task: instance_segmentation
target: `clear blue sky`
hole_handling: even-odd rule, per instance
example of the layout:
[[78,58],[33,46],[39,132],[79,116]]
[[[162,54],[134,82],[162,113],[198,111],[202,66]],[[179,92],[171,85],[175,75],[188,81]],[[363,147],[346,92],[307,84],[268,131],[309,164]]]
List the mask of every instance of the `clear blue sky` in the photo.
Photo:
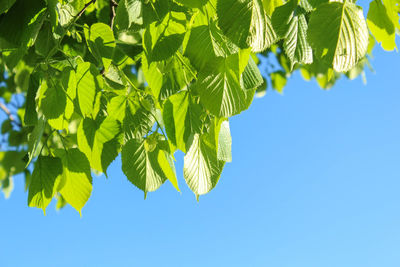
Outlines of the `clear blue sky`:
[[83,211],[83,218],[70,207],[56,213],[53,202],[49,207],[46,218],[41,210],[27,207],[27,195],[24,191],[21,177],[17,178],[14,192],[9,200],[0,195],[0,267],[38,266],[42,267],[115,266],[209,266],[338,267],[400,267],[400,55],[394,52],[386,53],[376,47],[372,63],[377,73],[367,72],[368,85],[364,86],[360,79],[350,82],[343,78],[330,92],[318,88],[315,82],[304,82],[298,73],[289,80],[283,96],[270,90],[264,98],[255,100],[249,110],[230,120],[233,139],[233,162],[227,165],[216,188],[197,202],[185,184],[182,175],[182,155],[178,155],[177,168],[182,194],[177,193],[168,182],[144,201],[143,194],[126,180],[121,171],[120,160],[114,161],[109,170],[110,178],[95,177],[93,194]]

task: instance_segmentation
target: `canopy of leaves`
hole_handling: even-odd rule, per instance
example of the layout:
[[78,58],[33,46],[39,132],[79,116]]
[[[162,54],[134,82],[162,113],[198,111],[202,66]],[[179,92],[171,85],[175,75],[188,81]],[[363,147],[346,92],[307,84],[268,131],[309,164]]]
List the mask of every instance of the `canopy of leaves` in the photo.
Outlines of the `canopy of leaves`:
[[146,194],[156,190],[168,180],[179,192],[174,155],[177,150],[185,152],[183,174],[185,182],[197,197],[207,193],[217,185],[225,163],[232,160],[229,118],[246,110],[252,103],[254,96],[264,95],[269,83],[277,92],[282,92],[291,74],[299,69],[306,81],[314,78],[322,88],[330,88],[343,73],[350,79],[362,74],[376,40],[386,50],[397,49],[395,39],[400,30],[399,17],[399,0],[373,0],[366,13],[354,1],[302,0],[52,0],[0,0],[0,107],[6,116],[1,125],[2,147],[0,154],[0,188],[8,198],[13,186],[13,176],[23,173],[28,191],[28,205],[45,210],[54,197],[59,201],[56,207],[62,207],[67,203],[80,212],[92,193],[92,172],[107,174],[107,168],[121,153],[122,171],[131,183]]

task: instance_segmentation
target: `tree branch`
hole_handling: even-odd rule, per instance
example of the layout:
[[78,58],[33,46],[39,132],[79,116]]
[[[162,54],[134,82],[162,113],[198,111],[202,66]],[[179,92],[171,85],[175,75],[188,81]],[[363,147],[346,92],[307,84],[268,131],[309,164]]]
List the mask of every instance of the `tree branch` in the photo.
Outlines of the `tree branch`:
[[0,104],[0,109],[4,111],[8,117],[9,120],[14,123],[20,127],[22,127],[22,125],[17,121],[16,121],[14,117],[6,105],[4,105],[1,101]]
[[97,1],[95,0],[91,0],[90,2],[86,3],[84,7],[82,9],[76,16],[74,20],[75,21],[83,14],[90,5],[95,3]]
[[118,5],[118,3],[114,0],[109,0],[110,10],[110,25],[111,29],[113,29],[114,21],[114,20],[116,13],[115,9]]

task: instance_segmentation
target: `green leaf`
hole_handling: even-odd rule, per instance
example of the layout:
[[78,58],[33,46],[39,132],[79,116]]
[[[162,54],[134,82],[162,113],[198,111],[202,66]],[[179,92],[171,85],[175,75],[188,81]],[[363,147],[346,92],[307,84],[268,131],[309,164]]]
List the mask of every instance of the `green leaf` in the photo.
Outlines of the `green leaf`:
[[179,91],[187,86],[195,77],[195,69],[190,65],[190,61],[182,56],[179,51],[173,56],[166,60],[148,63],[146,57],[142,57],[142,65],[143,73],[150,87],[154,97],[159,100],[163,100]]
[[200,99],[203,106],[216,116],[221,117],[229,117],[235,115],[248,108],[245,100],[246,96],[245,91],[240,86],[239,59],[239,54],[235,54],[225,58],[219,58],[202,71],[199,75],[196,88],[200,96]]
[[124,146],[121,153],[122,165],[122,169],[127,178],[131,182],[137,187],[146,193],[151,192],[156,190],[164,183],[166,179],[169,179],[174,186],[178,191],[175,169],[172,164],[173,164],[172,160],[168,154],[158,146],[154,150],[150,151],[146,150],[145,146],[146,140],[140,139],[130,139]]
[[84,153],[88,159],[92,168],[107,175],[106,171],[108,166],[115,158],[118,154],[119,148],[119,142],[115,139],[120,132],[120,126],[117,121],[107,116],[102,122],[99,122],[89,118],[84,118],[81,122],[78,128],[77,134],[78,148]]
[[11,131],[13,127],[12,125],[12,121],[9,119],[6,120],[5,119],[1,125],[1,134],[5,134]]
[[34,125],[37,123],[38,117],[36,110],[36,106],[35,99],[39,86],[39,78],[36,72],[30,75],[30,76],[28,89],[26,97],[26,105],[24,117],[24,124],[27,125]]
[[53,49],[56,44],[54,39],[53,36],[52,29],[50,23],[44,23],[38,35],[37,40],[35,44],[35,49],[37,53],[45,57],[47,56],[49,52]]
[[142,1],[140,0],[121,0],[118,5],[116,12],[115,19],[115,28],[120,31],[122,30],[126,30],[135,25],[142,26],[143,22],[143,16],[142,14],[143,10],[142,5]]
[[0,14],[1,14],[6,11],[14,4],[16,0],[0,0]]
[[32,132],[28,135],[28,161],[25,166],[28,166],[34,157],[38,156],[39,152],[40,152],[39,145],[40,145],[44,130],[46,123],[43,117],[40,117]]
[[185,55],[189,58],[191,63],[199,70],[203,69],[209,61],[215,60],[217,56],[218,57],[227,57],[227,56],[238,52],[238,47],[225,37],[220,29],[216,25],[214,21],[210,21],[208,25],[208,19],[207,24],[198,26],[191,29],[189,38],[186,47],[185,51]]
[[99,91],[102,86],[102,81],[100,77],[99,78],[99,73],[95,66],[88,62],[84,62],[79,64],[78,63],[76,76],[77,86],[77,93],[78,101],[81,112],[83,116],[90,116],[93,110],[96,92]]
[[283,89],[285,86],[287,82],[287,80],[284,72],[280,71],[277,71],[272,73],[271,72],[270,76],[273,88],[277,91],[282,94],[283,93]]
[[[176,171],[173,157],[170,152],[165,150],[159,149],[158,151],[157,160],[158,164],[159,164],[162,171],[165,176],[171,183],[175,189],[179,192],[180,192],[176,175]],[[163,142],[167,143],[167,140]]]
[[255,89],[259,87],[263,84],[264,81],[260,72],[252,57],[251,58],[250,56],[249,61],[244,70],[241,76],[241,80],[240,81],[242,88],[247,89]]
[[396,48],[395,37],[395,26],[389,16],[388,12],[383,4],[380,0],[375,0],[370,3],[367,18],[368,27],[378,43],[381,43],[383,49],[388,51],[392,51]]
[[0,18],[0,49],[24,48],[24,49],[33,45],[36,39],[39,30],[45,16],[45,3],[41,0],[32,0],[28,1],[22,0],[18,0],[8,11],[7,13]]
[[128,97],[123,95],[113,97],[110,101],[107,106],[107,110],[108,116],[112,118],[121,122],[125,119],[125,115],[127,106]]
[[112,31],[110,27],[103,23],[96,23],[91,26],[89,30],[85,26],[84,29],[85,37],[90,51],[100,64],[101,62],[106,71],[110,65],[112,61],[113,54],[115,45],[115,39]]
[[[306,12],[310,12],[319,5],[323,3],[326,3],[330,1],[328,0],[299,0],[298,3],[299,7],[303,8]],[[342,2],[341,0],[340,2]]]
[[66,105],[66,95],[61,86],[61,84],[57,83],[51,78],[46,82],[45,79],[42,83],[38,92],[38,104],[39,108],[47,119],[56,119],[63,115]]
[[207,3],[207,0],[174,0],[177,2],[188,7],[193,8],[200,8]]
[[187,144],[190,136],[196,133],[200,133],[202,125],[201,117],[202,107],[194,101],[188,91],[183,91],[168,98],[164,105],[163,116],[164,119],[166,132],[169,139],[176,147],[184,152],[188,151]]
[[223,32],[235,43],[241,48],[251,47],[253,52],[261,52],[268,48],[271,44],[271,37],[274,33],[271,31],[270,22],[264,11],[263,5],[261,0],[218,0],[217,5],[218,23]]
[[127,107],[126,113],[124,121],[122,125],[126,140],[133,138],[139,139],[146,135],[155,123],[155,110],[151,101],[148,101],[152,98],[148,97],[150,98],[145,98],[146,102],[150,103],[150,110],[148,110],[144,107],[137,101],[129,101]]
[[[400,30],[400,23],[399,19],[400,13],[399,15],[400,9],[400,4],[399,0],[383,0],[383,3],[385,7],[389,18],[392,22],[396,29],[399,30]],[[397,34],[399,34],[399,33],[397,30]]]
[[215,187],[222,172],[224,161],[217,159],[217,149],[214,138],[209,134],[202,134],[204,135],[195,134],[192,141],[189,149],[184,157],[184,178],[190,189],[194,192],[196,196],[202,195],[207,193]]
[[156,61],[165,60],[172,56],[179,48],[183,41],[184,35],[186,31],[186,17],[184,13],[171,11],[161,22],[154,22],[148,26],[143,36],[143,46],[146,53],[147,58],[148,62]]
[[57,201],[56,205],[56,209],[57,211],[62,209],[63,208],[68,204],[66,200],[61,196],[63,195],[57,194],[56,197]]
[[13,177],[7,177],[7,178],[1,181],[0,182],[0,188],[2,191],[6,199],[8,199],[10,197],[12,190],[13,192],[14,186]]
[[[9,151],[1,151],[0,154],[0,165],[2,169],[6,174],[6,176],[12,176],[20,173],[24,171],[26,164],[24,160],[24,158],[27,152],[23,150],[19,151],[15,151],[11,150]],[[1,177],[0,180],[2,180]]]
[[91,194],[92,188],[92,180],[90,166],[89,162],[86,156],[78,148],[73,148],[68,150],[58,150],[56,154],[61,158],[63,166],[62,180],[59,192],[66,201],[80,213],[82,209],[88,200]]
[[229,121],[227,120],[222,120],[222,121],[217,129],[218,129],[218,145],[217,156],[218,160],[222,160],[226,162],[231,162],[232,160],[232,150],[231,148],[232,144],[232,140],[230,132]]
[[28,200],[28,205],[31,207],[35,207],[43,209],[44,213],[48,205],[56,192],[57,186],[57,180],[61,177],[63,167],[60,159],[58,158],[47,156],[40,156],[35,164],[34,170],[32,174],[31,182],[29,187]]
[[67,96],[65,111],[64,112],[64,118],[68,120],[69,120],[74,112],[74,104],[73,102],[76,97],[77,85],[76,74],[75,72],[72,68],[68,67],[63,69],[63,71],[61,75],[61,85],[64,89],[64,93],[65,91]]
[[291,1],[282,6],[278,7],[273,14],[272,19],[272,24],[276,32],[280,38],[284,39],[284,43],[283,46],[290,61],[292,70],[295,63],[305,64],[309,64],[313,62],[312,50],[307,40],[307,33],[308,25],[306,19],[305,13],[297,7],[297,1],[291,0]]
[[317,57],[323,60],[336,71],[341,72],[347,71],[354,67],[359,60],[364,57],[367,51],[369,33],[363,14],[362,9],[349,1],[344,2],[346,3],[334,2],[324,3],[318,6],[314,12],[312,12],[309,24],[308,35],[308,39],[315,52]]
[[268,16],[272,16],[273,13],[276,8],[284,4],[285,3],[281,0],[264,0],[262,1],[264,8],[265,11]]

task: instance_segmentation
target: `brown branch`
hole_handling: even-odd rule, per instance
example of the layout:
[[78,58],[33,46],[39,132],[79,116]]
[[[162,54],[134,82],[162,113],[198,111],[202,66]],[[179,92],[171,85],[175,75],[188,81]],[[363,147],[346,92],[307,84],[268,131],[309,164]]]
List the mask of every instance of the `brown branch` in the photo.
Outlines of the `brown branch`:
[[9,120],[17,125],[17,126],[22,127],[22,125],[17,121],[16,121],[14,117],[6,105],[4,105],[1,101],[0,104],[0,109],[4,111],[8,117]]
[[95,3],[97,1],[95,0],[91,0],[90,2],[86,3],[84,7],[82,9],[76,16],[74,20],[75,21],[83,14],[90,5]]
[[111,29],[113,29],[115,14],[116,16],[116,12],[115,8],[119,5],[118,4],[115,0],[109,0],[110,10],[110,25]]

